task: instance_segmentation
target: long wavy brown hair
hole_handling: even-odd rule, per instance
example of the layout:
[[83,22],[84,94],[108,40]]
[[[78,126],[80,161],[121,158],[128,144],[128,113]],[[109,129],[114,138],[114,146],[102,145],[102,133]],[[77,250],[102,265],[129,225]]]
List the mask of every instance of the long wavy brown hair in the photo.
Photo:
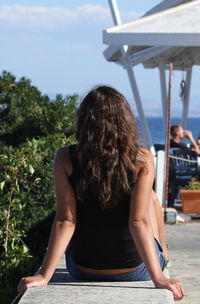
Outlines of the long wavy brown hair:
[[94,195],[98,199],[98,203],[103,210],[115,206],[122,194],[130,195],[136,177],[135,162],[136,156],[139,148],[138,129],[133,113],[129,105],[124,96],[115,89],[108,86],[98,86],[89,92],[82,101],[78,110],[76,132],[76,136],[78,143],[78,151],[81,151],[81,177],[77,187],[78,198],[82,200]]

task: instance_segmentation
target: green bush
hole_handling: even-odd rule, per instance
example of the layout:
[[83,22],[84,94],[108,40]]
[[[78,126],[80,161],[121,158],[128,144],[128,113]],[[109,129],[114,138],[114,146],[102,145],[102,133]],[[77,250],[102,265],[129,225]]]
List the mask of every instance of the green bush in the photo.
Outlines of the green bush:
[[[52,172],[52,167],[55,151],[60,147],[74,143],[74,136],[68,138],[63,134],[57,134],[36,140],[28,141],[17,148],[9,146],[2,145],[0,149],[0,162],[1,166],[0,175],[0,217],[1,215],[0,230],[0,293],[2,296],[6,289],[10,291],[10,296],[16,293],[16,286],[18,281],[21,276],[31,274],[35,271],[39,264],[38,256],[32,254],[27,245],[27,243],[32,247],[40,247],[43,240],[38,233],[36,239],[34,234],[28,233],[39,224],[52,215],[55,209],[55,199]],[[8,303],[8,299],[5,295],[3,300],[2,298],[0,303]],[[42,244],[44,249],[47,244]],[[27,234],[29,237],[26,243]]]
[[190,181],[186,187],[185,185],[185,189],[188,190],[200,190],[200,182],[198,181]]
[[62,95],[57,95],[55,100],[51,101],[47,95],[42,95],[38,88],[32,85],[30,80],[24,77],[18,80],[11,73],[3,71],[0,77],[0,197],[0,304],[8,304],[16,293],[16,287],[20,277],[26,275],[33,274],[40,264],[46,248],[51,226],[55,212],[55,199],[52,172],[52,166],[55,152],[59,147],[70,144],[75,142],[74,133],[75,117],[78,104],[78,95],[62,97]]

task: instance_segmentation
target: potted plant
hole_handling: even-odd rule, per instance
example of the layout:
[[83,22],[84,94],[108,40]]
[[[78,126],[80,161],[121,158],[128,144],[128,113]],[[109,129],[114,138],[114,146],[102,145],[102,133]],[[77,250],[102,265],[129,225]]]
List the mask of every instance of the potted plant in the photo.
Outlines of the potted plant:
[[200,182],[195,180],[193,180],[183,189],[182,189],[179,191],[181,196],[182,206],[182,212],[185,214],[200,214]]

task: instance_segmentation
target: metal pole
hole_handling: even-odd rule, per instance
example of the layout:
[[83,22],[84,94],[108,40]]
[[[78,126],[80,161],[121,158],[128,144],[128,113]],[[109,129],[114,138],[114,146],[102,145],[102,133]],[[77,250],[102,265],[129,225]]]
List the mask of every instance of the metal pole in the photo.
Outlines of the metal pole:
[[112,16],[113,20],[115,25],[119,25],[121,24],[121,20],[117,4],[116,0],[108,0]]
[[152,146],[152,142],[151,137],[148,126],[147,122],[143,109],[141,100],[138,89],[136,81],[133,70],[129,59],[125,59],[125,64],[129,79],[132,91],[137,107],[138,112],[140,119],[142,127],[143,127],[145,143],[146,142],[148,145],[150,149]]
[[182,116],[182,125],[183,129],[187,129],[188,114],[189,108],[189,100],[190,94],[191,82],[192,72],[192,68],[191,68],[187,70],[186,79],[186,95],[184,96],[184,100]]
[[171,116],[171,99],[172,93],[171,95],[172,81],[172,70],[173,66],[171,62],[170,64],[169,83],[169,94],[168,107],[167,124],[168,128],[167,129],[165,141],[165,186],[164,191],[165,189],[164,202],[164,214],[166,219],[166,211],[168,203],[168,192],[169,174],[169,161],[170,143],[170,134]]
[[[150,146],[148,147],[152,147],[152,142],[147,122],[144,113],[140,96],[133,70],[131,65],[131,61],[130,60],[126,55],[127,46],[123,45],[121,48],[122,57],[124,61],[124,64],[126,68],[131,86],[132,91],[136,104],[139,116],[140,116],[141,124],[143,128],[145,142]],[[116,0],[108,0],[111,12],[113,19],[115,25],[119,25],[121,24],[121,20]]]
[[160,62],[159,66],[160,82],[161,87],[162,105],[163,120],[164,136],[166,136],[167,126],[167,103],[168,105],[167,98],[167,93],[166,82],[166,78],[165,71],[164,62]]

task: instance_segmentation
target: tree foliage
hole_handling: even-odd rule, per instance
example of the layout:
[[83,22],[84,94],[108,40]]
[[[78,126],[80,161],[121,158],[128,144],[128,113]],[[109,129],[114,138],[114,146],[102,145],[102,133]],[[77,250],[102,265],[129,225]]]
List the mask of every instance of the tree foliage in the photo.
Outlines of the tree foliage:
[[40,91],[35,86],[31,85],[31,81],[23,76],[18,82],[16,79],[11,73],[4,71],[0,77],[0,141],[2,141],[8,145],[14,145],[16,146],[23,142],[28,138],[37,138],[57,133],[63,133],[67,136],[70,136],[74,131],[74,123],[78,99],[77,95],[63,97],[59,94],[57,95],[55,100],[51,101],[47,95],[42,95]]
[[[63,134],[57,134],[35,140],[29,141],[17,148],[2,146],[0,156],[1,169],[0,174],[0,194],[1,198],[0,211],[1,220],[0,229],[0,267],[3,271],[0,272],[1,290],[16,288],[16,283],[20,276],[33,272],[33,268],[38,267],[38,257],[33,256],[26,243],[26,236],[31,228],[40,223],[52,213],[55,209],[55,199],[52,172],[52,165],[55,151],[60,147],[74,142],[72,137],[67,139]],[[28,243],[32,246],[40,247],[40,239],[33,239],[31,235]],[[47,244],[44,244],[43,249],[44,250]]]
[[16,293],[16,287],[20,277],[34,273],[39,266],[41,262],[40,258],[44,253],[47,242],[51,224],[48,224],[43,234],[41,226],[55,210],[55,198],[52,173],[52,166],[55,152],[58,148],[75,142],[74,131],[74,123],[78,100],[77,95],[64,97],[57,95],[55,101],[50,101],[49,96],[43,96],[37,88],[31,85],[30,79],[22,78],[18,81],[13,75],[4,71],[0,77],[0,138],[1,142],[0,149],[0,218],[1,216],[0,226],[0,304],[8,303]]

